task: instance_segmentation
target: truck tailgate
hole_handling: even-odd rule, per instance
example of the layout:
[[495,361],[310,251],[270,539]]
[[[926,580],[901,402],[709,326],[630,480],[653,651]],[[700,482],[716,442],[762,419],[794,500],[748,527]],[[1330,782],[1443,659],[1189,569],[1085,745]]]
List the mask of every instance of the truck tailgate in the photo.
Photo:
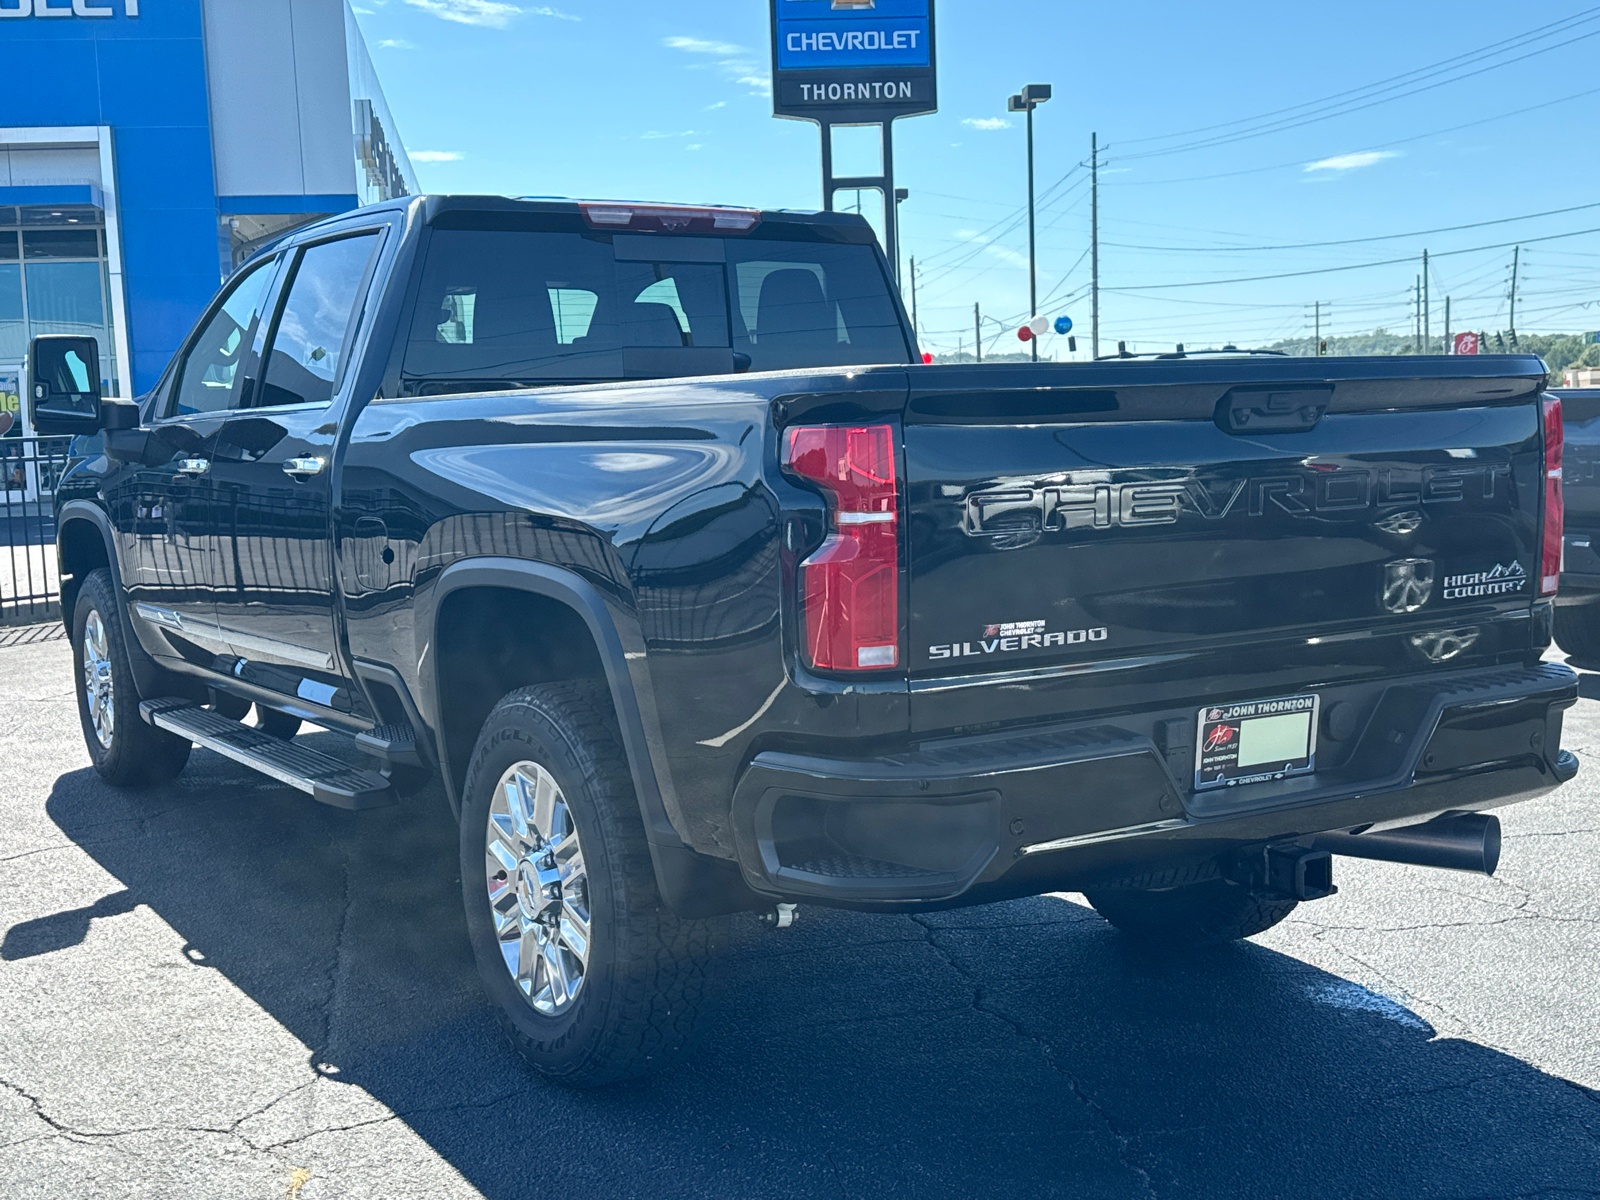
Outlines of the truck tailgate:
[[1226,360],[1036,368],[1030,373],[961,368],[917,378],[905,423],[913,725],[923,731],[1204,699],[1263,699],[1326,683],[1525,657],[1537,584],[1542,445],[1537,398],[1545,381],[1537,359],[1484,359],[1460,368],[1457,360],[1340,360],[1336,379],[1315,359]]

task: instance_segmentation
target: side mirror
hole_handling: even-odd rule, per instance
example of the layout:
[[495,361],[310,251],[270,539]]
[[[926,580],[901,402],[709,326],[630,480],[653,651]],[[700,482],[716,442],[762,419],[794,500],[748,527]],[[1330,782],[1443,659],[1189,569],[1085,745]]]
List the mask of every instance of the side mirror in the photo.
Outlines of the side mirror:
[[41,435],[68,434],[92,434],[101,428],[101,387],[98,347],[96,338],[68,335],[45,335],[32,339],[29,352],[29,406],[34,431]]

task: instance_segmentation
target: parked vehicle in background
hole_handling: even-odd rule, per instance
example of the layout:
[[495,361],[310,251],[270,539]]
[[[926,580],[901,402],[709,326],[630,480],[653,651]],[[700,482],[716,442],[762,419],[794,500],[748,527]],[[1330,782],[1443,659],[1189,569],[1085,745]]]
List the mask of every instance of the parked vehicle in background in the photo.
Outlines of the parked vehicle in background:
[[1551,393],[1562,401],[1567,446],[1564,465],[1566,511],[1560,591],[1557,601],[1554,630],[1556,643],[1577,662],[1600,668],[1600,388],[1553,389]]
[[[967,905],[1056,890],[1082,890],[1111,923],[1155,945],[1186,947],[1254,935],[1333,890],[1332,853],[1493,872],[1500,833],[1488,810],[1550,792],[1578,769],[1559,742],[1576,675],[1546,663],[1561,548],[1561,410],[1535,357],[1300,359],[1245,354],[925,368],[872,232],[858,216],[430,196],[371,207],[299,231],[230,280],[152,393],[135,404],[100,397],[90,339],[40,339],[30,376],[36,426],[105,438],[57,487],[59,545],[85,740],[98,772],[117,786],[169,780],[199,744],[345,809],[370,808],[439,778],[459,823],[466,922],[485,986],[518,1050],[551,1078],[586,1087],[647,1071],[684,1039],[718,916],[753,909],[781,927],[801,902],[884,912]],[[295,735],[305,721],[344,737],[366,770]]]

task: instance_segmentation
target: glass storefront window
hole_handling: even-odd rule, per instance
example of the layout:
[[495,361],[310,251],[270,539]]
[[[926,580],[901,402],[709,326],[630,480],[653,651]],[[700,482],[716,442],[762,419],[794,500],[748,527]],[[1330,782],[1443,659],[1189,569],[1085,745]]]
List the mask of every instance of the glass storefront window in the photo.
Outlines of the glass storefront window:
[[115,367],[114,340],[109,326],[108,269],[104,253],[101,211],[89,206],[0,207],[0,367],[23,363],[30,338],[45,334],[69,334],[95,337],[100,344],[102,377],[111,396],[120,394]]
[[19,210],[11,210],[20,214],[20,224],[27,226],[55,226],[68,227],[79,226],[96,227],[102,222],[101,211],[91,206],[63,206],[23,207]]
[[21,268],[17,263],[0,263],[0,364],[19,363],[25,358],[27,337],[22,293]]
[[105,316],[101,287],[101,269],[97,262],[27,262],[25,270],[29,321],[33,328],[33,335],[56,333],[104,337]]
[[29,229],[22,232],[23,257],[32,259],[42,258],[63,259],[96,259],[100,257],[99,231],[94,228],[51,229]]

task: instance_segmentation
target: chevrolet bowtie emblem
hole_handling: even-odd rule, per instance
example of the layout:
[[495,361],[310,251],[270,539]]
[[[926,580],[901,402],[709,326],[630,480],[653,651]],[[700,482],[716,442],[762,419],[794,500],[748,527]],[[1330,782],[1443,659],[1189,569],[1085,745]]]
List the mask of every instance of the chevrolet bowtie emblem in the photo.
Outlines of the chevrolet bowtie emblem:
[[1432,596],[1434,584],[1434,562],[1424,559],[1403,559],[1386,564],[1382,603],[1390,613],[1405,614],[1417,612],[1427,605]]
[[875,8],[875,0],[832,0],[832,9],[837,10],[850,10],[871,9]]

